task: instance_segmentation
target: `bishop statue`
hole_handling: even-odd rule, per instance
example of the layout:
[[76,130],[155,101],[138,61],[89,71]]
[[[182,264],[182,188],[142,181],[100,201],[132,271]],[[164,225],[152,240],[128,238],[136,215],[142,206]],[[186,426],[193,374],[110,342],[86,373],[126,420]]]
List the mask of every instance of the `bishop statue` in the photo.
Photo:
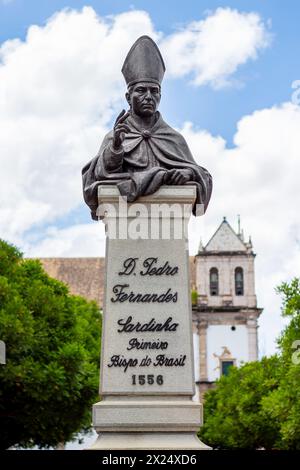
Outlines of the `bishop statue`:
[[98,154],[82,169],[84,199],[90,208],[93,219],[97,219],[97,187],[101,184],[116,184],[122,196],[127,198],[127,202],[132,202],[141,196],[149,195],[155,192],[163,185],[179,185],[194,184],[197,189],[197,198],[194,209],[195,214],[197,204],[201,204],[205,211],[210,199],[212,188],[212,178],[208,171],[196,163],[183,136],[164,121],[158,110],[161,97],[161,84],[165,70],[164,62],[160,52],[154,41],[149,36],[142,36],[134,43],[126,57],[122,70],[127,86],[126,99],[129,106],[129,111],[123,110],[117,118],[113,129],[105,136]]

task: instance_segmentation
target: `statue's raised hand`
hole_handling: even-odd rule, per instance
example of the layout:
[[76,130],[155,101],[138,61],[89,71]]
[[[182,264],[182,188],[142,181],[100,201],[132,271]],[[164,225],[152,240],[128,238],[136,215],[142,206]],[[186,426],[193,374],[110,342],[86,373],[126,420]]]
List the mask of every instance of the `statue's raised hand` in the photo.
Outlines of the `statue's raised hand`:
[[124,108],[117,118],[114,125],[113,132],[113,147],[117,150],[119,150],[122,145],[123,140],[124,142],[125,134],[131,131],[128,126],[129,125],[126,125],[125,121],[130,114],[129,112],[125,112]]

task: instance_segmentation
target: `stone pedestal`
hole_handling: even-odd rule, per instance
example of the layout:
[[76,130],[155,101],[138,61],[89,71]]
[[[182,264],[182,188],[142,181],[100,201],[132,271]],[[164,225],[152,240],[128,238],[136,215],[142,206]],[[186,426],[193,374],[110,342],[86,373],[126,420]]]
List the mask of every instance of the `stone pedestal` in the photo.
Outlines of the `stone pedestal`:
[[136,203],[128,204],[122,199],[116,186],[104,185],[99,187],[99,200],[98,215],[105,222],[107,239],[106,248],[106,265],[100,383],[100,394],[103,400],[93,406],[93,425],[99,436],[91,449],[209,449],[195,436],[202,421],[202,405],[191,400],[195,392],[194,376],[187,226],[196,194],[195,186],[165,186],[153,195],[141,198]]

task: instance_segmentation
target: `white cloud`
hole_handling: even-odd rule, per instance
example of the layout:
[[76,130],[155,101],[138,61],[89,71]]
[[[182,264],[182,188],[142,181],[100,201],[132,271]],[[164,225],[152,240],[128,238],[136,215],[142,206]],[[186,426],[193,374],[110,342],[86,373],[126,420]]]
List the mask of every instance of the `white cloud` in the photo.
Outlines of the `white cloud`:
[[[19,244],[28,256],[92,256],[104,254],[103,229],[98,224],[76,225],[59,230],[55,226],[55,219],[68,213],[82,203],[80,169],[95,154],[110,121],[122,105],[124,83],[119,69],[132,42],[141,34],[148,34],[156,39],[160,38],[163,51],[172,76],[181,76],[192,72],[196,85],[209,83],[215,86],[223,86],[240,65],[255,57],[269,43],[268,34],[258,15],[227,9],[218,9],[205,19],[165,38],[155,31],[148,13],[133,11],[107,18],[98,17],[92,8],[86,7],[80,12],[68,10],[58,13],[42,27],[32,26],[24,43],[17,39],[3,44],[0,50],[0,164],[0,214],[1,236]],[[182,130],[196,158],[212,172],[214,179],[214,190],[212,200],[206,216],[201,221],[193,221],[191,228],[191,245],[194,253],[201,234],[206,241],[225,214],[231,223],[239,212],[242,216],[242,225],[252,233],[255,251],[259,254],[256,261],[259,302],[266,310],[261,322],[267,351],[271,352],[274,337],[281,325],[278,314],[280,299],[273,294],[274,286],[297,272],[299,264],[299,246],[296,241],[296,234],[299,230],[297,207],[299,163],[297,152],[300,147],[300,114],[298,106],[288,104],[258,111],[239,121],[234,141],[235,147],[229,150],[223,138],[214,136],[187,123]],[[39,230],[39,224],[52,224],[44,233]],[[24,232],[31,228],[31,235],[24,238]],[[33,242],[36,232],[40,241]]]
[[214,13],[209,15],[205,20],[192,22],[180,32],[176,32],[165,40],[163,44],[163,49],[166,53],[167,68],[171,76],[181,77],[192,73],[194,85],[211,84],[215,89],[228,85],[231,81],[230,77],[240,65],[244,64],[250,59],[256,59],[259,51],[269,46],[271,37],[259,15],[255,13],[243,13],[227,8],[218,8]]
[[183,132],[198,162],[210,170],[214,179],[214,189],[210,206],[203,220],[193,222],[191,229],[191,242],[193,252],[197,249],[200,232],[206,242],[216,228],[216,221],[221,222],[223,216],[227,216],[236,230],[237,213],[242,215],[242,226],[251,233],[255,251],[258,255],[256,261],[256,282],[259,306],[265,307],[265,311],[260,320],[261,330],[260,338],[268,352],[274,351],[274,339],[279,333],[284,323],[280,316],[280,298],[273,289],[283,281],[290,280],[292,276],[299,276],[300,256],[299,234],[300,230],[299,205],[300,197],[299,181],[300,167],[299,151],[300,145],[300,107],[288,102],[278,106],[260,110],[243,118],[239,121],[234,139],[235,147],[231,149],[226,148],[226,144],[220,137],[216,138],[202,131],[197,131],[189,124],[184,126]]
[[[77,207],[82,201],[80,168],[95,154],[110,121],[124,103],[124,82],[120,71],[125,55],[135,39],[142,34],[148,34],[157,40],[162,36],[154,30],[149,14],[142,11],[132,11],[107,18],[99,17],[91,7],[84,7],[81,11],[65,10],[56,14],[43,26],[30,26],[25,42],[15,39],[3,43],[0,49],[0,124],[1,128],[0,143],[1,150],[0,203],[1,236],[21,244],[23,233],[35,225],[50,223]],[[218,83],[233,72],[238,64],[254,57],[259,47],[263,47],[266,41],[266,32],[258,16],[254,14],[239,14],[236,10],[219,9],[202,21],[189,26],[185,29],[161,41],[172,75],[175,62],[179,64],[187,57],[189,64],[184,73],[194,70],[198,83],[209,81]],[[174,49],[178,41],[184,43],[184,48],[177,48],[175,56]],[[238,41],[234,39],[242,29],[243,33]],[[186,47],[191,52],[186,56]],[[211,72],[211,63],[216,64]],[[221,39],[222,48],[217,47]]]
[[17,39],[5,42],[0,49],[0,125],[1,129],[0,142],[1,151],[0,206],[1,236],[21,244],[23,232],[37,224],[50,222],[68,212],[82,203],[81,178],[80,171],[84,164],[95,155],[112,116],[119,113],[125,88],[120,70],[126,53],[136,38],[144,33],[156,38],[149,16],[146,12],[133,11],[104,19],[99,17],[91,7],[85,7],[81,12],[66,10],[54,15],[44,27],[30,26],[25,42]]
[[[181,131],[184,135],[198,163],[209,169],[214,178],[214,188],[210,205],[204,218],[192,219],[190,225],[190,251],[193,255],[197,250],[200,234],[206,243],[225,215],[234,228],[237,229],[237,213],[241,214],[242,227],[246,230],[247,234],[251,233],[255,251],[258,255],[256,259],[256,288],[258,296],[258,305],[265,308],[261,317],[259,335],[261,352],[270,354],[275,351],[274,339],[278,336],[284,324],[283,320],[280,316],[280,298],[273,289],[283,281],[288,280],[293,276],[299,275],[300,257],[299,233],[300,229],[299,209],[300,193],[299,186],[300,162],[298,154],[300,146],[300,107],[286,102],[280,106],[260,110],[239,120],[234,140],[236,146],[230,149],[226,148],[226,141],[220,137],[215,137],[203,130],[196,130],[191,123],[186,123]],[[32,256],[81,256],[104,255],[104,241],[103,223],[80,226],[74,226],[64,230],[50,229],[43,241],[32,246],[27,252]]]
[[44,238],[40,241],[33,243],[28,243],[25,247],[27,257],[91,257],[104,256],[105,250],[105,242],[104,225],[99,223],[91,223],[89,224],[81,224],[75,225],[62,229],[58,229],[54,226],[49,227],[46,232]]

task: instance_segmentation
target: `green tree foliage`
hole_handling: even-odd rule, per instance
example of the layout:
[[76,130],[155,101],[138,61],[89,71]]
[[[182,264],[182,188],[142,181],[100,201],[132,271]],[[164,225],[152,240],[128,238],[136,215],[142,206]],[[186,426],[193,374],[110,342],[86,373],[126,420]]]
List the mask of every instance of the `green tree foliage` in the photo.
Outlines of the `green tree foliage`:
[[280,353],[269,358],[264,358],[260,361],[246,364],[239,368],[232,367],[228,375],[222,377],[216,384],[216,388],[206,393],[204,408],[204,425],[200,432],[200,436],[203,441],[213,447],[229,449],[235,449],[239,448],[250,449],[264,448],[269,449],[290,449],[300,450],[300,280],[295,278],[291,283],[283,283],[277,290],[283,297],[282,315],[290,318],[290,322],[281,335],[278,341]]
[[44,271],[39,261],[33,260],[24,260],[18,249],[0,240],[0,339],[6,342],[6,365],[0,365],[0,447],[6,448],[12,445],[27,447],[34,445],[41,447],[55,446],[60,442],[64,442],[74,438],[77,433],[90,428],[91,418],[91,406],[97,397],[98,389],[101,318],[97,304],[69,294],[68,289],[63,283],[49,277]]
[[267,395],[264,400],[264,408],[268,419],[280,421],[280,428],[278,437],[276,442],[276,446],[281,449],[300,450],[300,280],[296,278],[289,283],[284,283],[276,290],[283,296],[283,305],[282,312],[283,316],[290,318],[290,322],[285,328],[278,341],[281,353],[280,356],[282,363],[282,373],[279,387],[270,394]]
[[[291,284],[285,283],[281,284],[277,289],[277,292],[282,295],[282,315],[290,319],[289,323],[282,333],[278,341],[282,356],[290,364],[292,351],[297,348],[297,344],[300,345],[300,279],[296,278],[291,281]],[[296,344],[297,340],[299,343]],[[300,361],[300,354],[299,359]]]
[[300,450],[300,366],[292,364],[291,365],[287,365],[281,378],[278,388],[265,396],[262,403],[267,421],[280,423],[277,437],[274,443],[275,448],[283,450]]
[[264,447],[268,449],[273,447],[277,434],[277,424],[266,419],[262,403],[266,390],[271,390],[278,387],[280,372],[280,360],[274,356],[270,358],[264,358],[259,362],[248,363],[239,368],[231,367],[228,376],[222,376],[216,384],[216,388],[206,393],[204,408],[204,425],[201,429],[200,436],[205,443],[214,447],[226,449],[252,449]]

